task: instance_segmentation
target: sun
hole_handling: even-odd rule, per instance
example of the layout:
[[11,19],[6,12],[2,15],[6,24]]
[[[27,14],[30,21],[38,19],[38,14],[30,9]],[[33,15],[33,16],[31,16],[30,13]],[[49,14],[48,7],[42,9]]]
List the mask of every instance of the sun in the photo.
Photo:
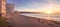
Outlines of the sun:
[[53,11],[45,11],[42,13],[47,14],[53,14]]
[[50,14],[54,13],[51,11],[46,11],[45,13]]

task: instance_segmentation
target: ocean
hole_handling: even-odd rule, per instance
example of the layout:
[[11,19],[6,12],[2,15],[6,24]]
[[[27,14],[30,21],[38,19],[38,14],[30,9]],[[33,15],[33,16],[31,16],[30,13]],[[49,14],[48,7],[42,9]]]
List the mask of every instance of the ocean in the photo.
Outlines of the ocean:
[[40,14],[28,13],[21,13],[21,15],[32,17],[44,19],[49,20],[59,21],[60,23],[60,14]]

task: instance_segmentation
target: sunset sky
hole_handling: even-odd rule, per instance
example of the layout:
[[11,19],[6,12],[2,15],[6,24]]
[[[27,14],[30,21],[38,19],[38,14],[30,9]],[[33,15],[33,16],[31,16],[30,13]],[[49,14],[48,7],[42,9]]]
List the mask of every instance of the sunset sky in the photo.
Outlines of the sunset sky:
[[25,11],[36,12],[44,11],[48,10],[55,11],[59,11],[60,9],[60,0],[7,0],[7,2],[12,3],[16,4],[15,5],[15,10],[21,11]]

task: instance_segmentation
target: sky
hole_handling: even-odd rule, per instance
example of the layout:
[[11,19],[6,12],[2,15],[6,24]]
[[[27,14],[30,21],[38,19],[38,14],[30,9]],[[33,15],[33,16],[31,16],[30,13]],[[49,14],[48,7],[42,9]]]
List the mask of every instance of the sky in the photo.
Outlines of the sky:
[[[40,12],[40,11],[44,11],[44,10],[54,10],[55,11],[55,9],[57,10],[59,10],[54,7],[59,7],[60,8],[59,6],[60,6],[60,0],[7,0],[7,2],[9,2],[9,3],[14,3],[15,4],[15,10],[18,10],[18,11],[30,11],[30,12]],[[55,9],[52,9],[52,7],[55,8]],[[51,9],[50,8],[51,8]]]

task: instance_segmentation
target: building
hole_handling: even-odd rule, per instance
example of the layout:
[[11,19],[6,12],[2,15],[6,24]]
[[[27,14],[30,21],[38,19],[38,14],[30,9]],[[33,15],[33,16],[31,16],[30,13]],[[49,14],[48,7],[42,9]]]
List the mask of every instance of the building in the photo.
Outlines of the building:
[[14,13],[14,4],[12,3],[7,3],[6,6],[6,12],[7,14]]
[[5,16],[6,12],[6,0],[0,0],[0,16]]

